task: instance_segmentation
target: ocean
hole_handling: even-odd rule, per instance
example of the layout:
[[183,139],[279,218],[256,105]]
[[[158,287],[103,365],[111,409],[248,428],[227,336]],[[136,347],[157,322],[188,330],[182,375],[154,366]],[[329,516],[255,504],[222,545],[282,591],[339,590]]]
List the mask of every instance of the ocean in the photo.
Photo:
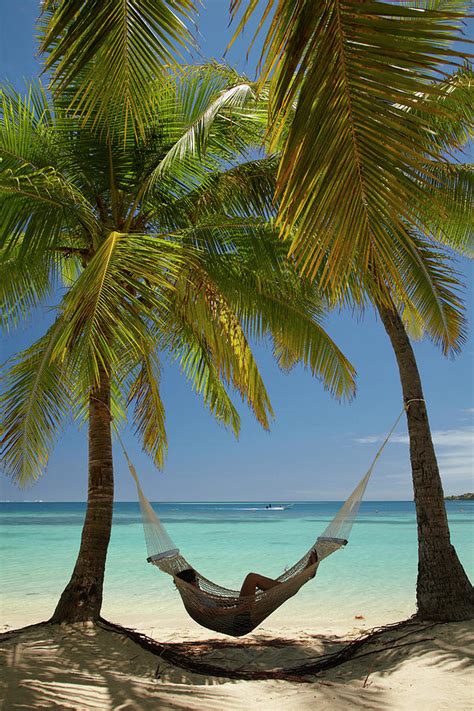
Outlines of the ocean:
[[[269,618],[268,626],[321,631],[367,624],[371,626],[406,617],[415,611],[415,589],[417,566],[417,544],[415,511],[413,502],[372,502],[363,502],[348,545],[323,562],[315,579]],[[309,548],[340,506],[339,502],[294,502],[285,510],[265,509],[267,502],[159,503],[154,506],[174,541],[188,560],[208,578],[231,588],[238,588],[247,572],[253,571],[274,577],[298,559]],[[0,625],[14,627],[45,619],[51,615],[59,595],[69,578],[77,554],[85,508],[85,503],[8,503],[0,503],[0,555],[1,577]],[[138,503],[120,502],[115,505],[113,530],[106,570],[103,616],[118,623],[148,630],[187,630],[190,634],[198,627],[185,614],[171,579],[146,562],[146,553]],[[451,501],[446,502],[453,542],[468,575],[474,576],[474,501]]]

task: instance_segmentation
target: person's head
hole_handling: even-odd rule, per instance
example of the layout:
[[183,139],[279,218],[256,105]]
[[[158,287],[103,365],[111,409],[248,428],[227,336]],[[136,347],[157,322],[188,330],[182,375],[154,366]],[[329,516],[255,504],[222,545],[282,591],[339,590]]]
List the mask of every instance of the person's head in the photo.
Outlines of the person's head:
[[191,568],[187,568],[177,573],[175,577],[179,578],[184,581],[193,585],[197,585],[197,575],[195,570]]

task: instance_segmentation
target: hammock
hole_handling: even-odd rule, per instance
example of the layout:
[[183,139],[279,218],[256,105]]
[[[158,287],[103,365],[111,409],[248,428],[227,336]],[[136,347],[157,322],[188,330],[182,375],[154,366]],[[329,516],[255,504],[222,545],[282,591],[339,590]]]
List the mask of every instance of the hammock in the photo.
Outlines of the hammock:
[[[347,544],[349,535],[370,477],[377,461],[395,429],[405,409],[404,408],[377,452],[367,472],[324,531],[304,555],[290,568],[286,570],[276,579],[279,584],[266,591],[257,591],[255,595],[241,597],[238,591],[219,586],[196,571],[197,587],[175,576],[180,572],[189,568],[195,569],[181,554],[179,548],[174,544],[141,488],[137,473],[118,435],[131,474],[135,481],[139,498],[149,562],[156,566],[162,571],[172,576],[188,614],[199,624],[211,630],[237,637],[248,634],[287,600],[296,594],[302,586],[314,577],[321,561]],[[315,548],[318,558],[316,563],[308,565],[309,557]]]

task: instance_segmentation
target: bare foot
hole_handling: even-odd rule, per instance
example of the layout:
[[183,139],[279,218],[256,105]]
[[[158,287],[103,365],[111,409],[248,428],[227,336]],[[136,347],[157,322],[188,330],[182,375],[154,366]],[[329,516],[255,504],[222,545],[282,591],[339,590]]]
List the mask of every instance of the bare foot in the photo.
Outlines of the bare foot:
[[[308,559],[307,566],[308,567],[310,567],[314,565],[318,562],[318,555],[316,550],[314,547],[311,552]],[[316,572],[315,570],[313,576],[314,576]]]

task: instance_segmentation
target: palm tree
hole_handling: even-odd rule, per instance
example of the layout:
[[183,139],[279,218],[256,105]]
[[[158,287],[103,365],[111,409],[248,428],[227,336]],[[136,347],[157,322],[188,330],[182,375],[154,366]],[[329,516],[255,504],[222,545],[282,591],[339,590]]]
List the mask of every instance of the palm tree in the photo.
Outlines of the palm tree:
[[55,321],[45,335],[6,365],[2,407],[4,467],[20,485],[39,476],[46,466],[51,448],[68,414],[89,424],[89,478],[87,511],[76,566],[52,617],[53,621],[97,620],[100,614],[105,563],[111,529],[114,492],[111,417],[119,427],[129,406],[137,434],[157,467],[162,467],[166,450],[165,412],[160,393],[160,355],[172,357],[217,419],[239,432],[239,416],[230,396],[235,392],[250,406],[259,422],[267,428],[273,411],[248,340],[272,341],[275,358],[283,369],[302,362],[336,397],[350,397],[354,390],[354,370],[321,327],[324,306],[312,283],[300,279],[289,262],[272,221],[277,157],[256,155],[265,129],[266,108],[255,96],[251,86],[225,67],[203,66],[148,82],[149,124],[138,134],[129,119],[127,106],[83,117],[71,110],[68,91],[51,102],[41,87],[31,87],[23,97],[7,87],[3,92],[0,128],[0,290],[6,327],[13,326],[50,298],[57,300]]
[[459,148],[472,122],[472,77],[468,70],[446,78],[443,63],[459,64],[464,55],[452,48],[453,40],[462,39],[459,27],[467,3],[456,0],[421,0],[408,6],[377,2],[267,0],[233,0],[231,7],[234,16],[244,7],[238,33],[257,9],[263,5],[263,17],[256,32],[270,18],[263,50],[261,83],[270,80],[270,145],[277,145],[286,130],[276,192],[281,201],[279,224],[282,236],[291,239],[290,252],[303,274],[314,278],[335,304],[349,300],[358,305],[368,296],[377,309],[396,354],[407,412],[413,480],[418,526],[419,564],[417,586],[418,615],[425,619],[458,620],[474,615],[474,591],[450,541],[442,488],[418,369],[406,328],[429,334],[447,353],[458,349],[463,341],[462,303],[456,292],[459,282],[437,241],[465,252],[471,223],[472,171],[447,160],[444,152]]

